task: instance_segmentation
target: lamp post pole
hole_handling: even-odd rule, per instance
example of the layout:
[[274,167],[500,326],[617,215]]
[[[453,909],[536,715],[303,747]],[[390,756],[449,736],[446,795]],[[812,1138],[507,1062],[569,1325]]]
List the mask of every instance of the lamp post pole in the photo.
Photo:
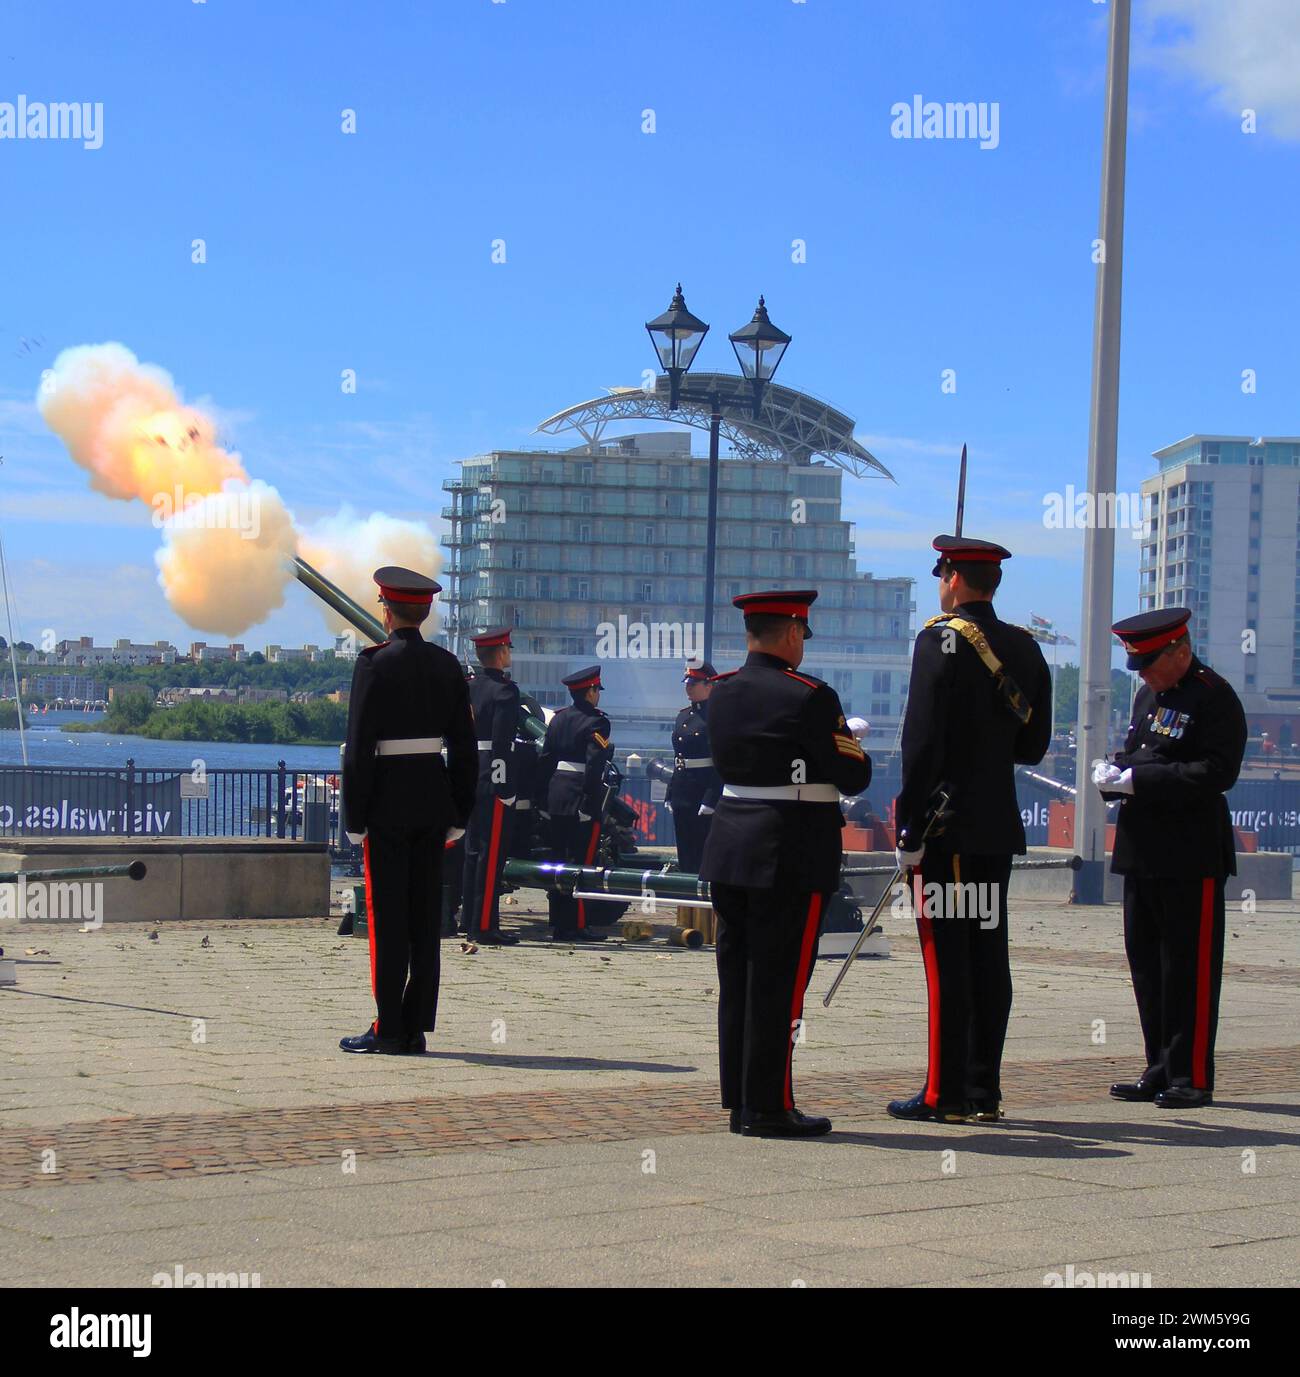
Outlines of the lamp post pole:
[[708,496],[704,591],[703,660],[712,663],[717,543],[717,523],[721,405],[718,391],[713,391],[710,398],[711,413],[708,482]]
[[[667,312],[645,325],[669,381],[669,411],[676,410],[682,400],[708,403],[710,410],[710,438],[704,587],[703,660],[712,661],[717,545],[720,428],[722,416],[721,394],[715,387],[706,394],[693,394],[682,390],[681,383],[710,327],[688,311],[679,282]],[[729,336],[744,376],[751,382],[753,416],[759,417],[763,390],[774,374],[792,337],[771,324],[762,295],[751,321]]]
[[[1130,9],[1130,0],[1113,0],[1111,9],[1099,234],[1102,244],[1095,299],[1088,483],[1095,511],[1114,510],[1113,504],[1101,505],[1102,494],[1114,494],[1116,481]],[[1084,577],[1079,685],[1074,850],[1084,860],[1076,883],[1076,903],[1103,903],[1105,856],[1105,803],[1091,781],[1090,761],[1108,754],[1110,732],[1111,624],[1113,601],[1115,534],[1113,522],[1091,521],[1084,533]]]

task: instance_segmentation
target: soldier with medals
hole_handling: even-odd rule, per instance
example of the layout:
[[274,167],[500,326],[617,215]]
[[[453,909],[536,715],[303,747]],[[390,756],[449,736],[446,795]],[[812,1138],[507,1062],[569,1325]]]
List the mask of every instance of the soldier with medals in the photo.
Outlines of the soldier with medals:
[[[902,734],[902,781],[895,808],[897,864],[910,881],[926,977],[929,1025],[927,1078],[923,1090],[909,1099],[889,1102],[888,1113],[903,1120],[996,1121],[1002,1117],[1000,1067],[1012,999],[1007,922],[1007,889],[1014,855],[1026,852],[1025,833],[1015,787],[1015,765],[1039,763],[1050,741],[1051,676],[1038,644],[1026,630],[999,620],[992,603],[1009,551],[999,544],[966,537],[942,535],[934,539],[941,614],[928,620],[916,639]],[[922,841],[932,800],[939,787],[949,795],[949,816],[940,833]]]
[[724,786],[704,849],[700,875],[709,881],[718,923],[719,1024],[721,1103],[730,1113],[731,1130],[749,1137],[808,1137],[829,1132],[829,1119],[803,1114],[795,1105],[792,1078],[793,1047],[801,1029],[804,997],[814,963],[822,915],[841,879],[841,794],[859,794],[870,782],[871,762],[847,726],[836,692],[822,680],[799,672],[815,591],[751,593],[732,600],[744,615],[748,654],[742,668],[715,678],[709,709],[712,756]]
[[1128,650],[1127,666],[1142,678],[1125,744],[1112,762],[1094,761],[1092,778],[1106,799],[1120,801],[1111,869],[1124,877],[1123,906],[1125,944],[1145,1047],[1146,1067],[1136,1082],[1113,1084],[1109,1094],[1125,1101],[1152,1101],[1160,1108],[1197,1108],[1213,1103],[1214,1057],[1224,950],[1225,877],[1236,873],[1234,837],[1225,794],[1238,778],[1249,730],[1234,688],[1194,655],[1187,632],[1188,608],[1164,608],[1120,620],[1111,628]]
[[[555,859],[581,865],[594,865],[600,838],[605,768],[613,756],[610,721],[598,708],[601,686],[599,665],[592,665],[561,680],[572,696],[572,705],[557,712],[549,722],[539,758],[534,785],[534,802],[545,815],[550,850]],[[606,936],[590,931],[587,901],[553,893],[549,895],[550,922],[554,941],[604,941]]]
[[674,772],[665,795],[674,820],[679,870],[697,875],[712,817],[720,797],[721,783],[711,756],[707,718],[707,704],[715,671],[709,662],[687,662],[684,674],[688,705],[679,712],[673,728]]
[[453,654],[425,640],[420,629],[440,588],[434,580],[405,568],[390,566],[375,571],[388,641],[360,651],[353,672],[343,766],[344,827],[350,839],[363,847],[372,988],[378,1015],[365,1034],[341,1039],[342,1050],[355,1053],[415,1054],[425,1052],[425,1033],[434,1029],[440,976],[441,876],[447,834],[463,828],[473,805],[477,764],[469,697],[461,667]]
[[517,934],[500,931],[499,909],[501,876],[509,852],[518,784],[514,758],[515,738],[519,723],[521,694],[509,675],[512,648],[508,626],[470,636],[479,665],[469,687],[478,749],[478,776],[475,803],[466,832],[461,930],[468,938],[485,945],[515,945],[518,941]]

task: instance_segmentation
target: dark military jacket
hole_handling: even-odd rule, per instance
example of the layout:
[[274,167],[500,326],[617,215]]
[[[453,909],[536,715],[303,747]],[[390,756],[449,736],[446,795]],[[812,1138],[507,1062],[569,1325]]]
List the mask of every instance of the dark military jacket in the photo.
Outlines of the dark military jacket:
[[[389,641],[360,651],[353,672],[343,766],[343,803],[346,831],[443,829],[464,825],[473,805],[478,764],[468,693],[460,664],[448,651],[425,640],[418,628],[398,628]],[[442,737],[447,754],[378,755],[375,746],[381,740]]]
[[505,671],[497,668],[479,667],[470,682],[469,693],[479,751],[477,796],[510,799],[516,796],[519,785],[515,748],[515,737],[520,719],[520,690]]
[[1220,877],[1236,873],[1233,833],[1225,794],[1238,777],[1247,739],[1247,722],[1236,692],[1222,677],[1193,657],[1187,673],[1177,685],[1156,695],[1144,684],[1136,695],[1132,720],[1123,750],[1116,754],[1115,764],[1132,770],[1134,791],[1131,796],[1103,793],[1106,798],[1121,798],[1111,867],[1115,873],[1162,878]]
[[[580,813],[592,818],[598,815],[603,794],[603,779],[606,765],[613,757],[610,720],[586,699],[576,699],[572,705],[557,712],[550,721],[539,756],[533,786],[535,805],[554,816],[567,816]],[[581,769],[560,768],[562,763]]]
[[[826,682],[790,668],[781,658],[752,650],[741,668],[716,680],[708,704],[713,759],[724,785],[757,787],[802,784],[833,785],[841,794],[857,794],[868,786],[872,763],[848,730],[838,696]],[[842,813],[838,802],[774,801],[728,797],[724,792],[717,807],[701,863],[701,877],[716,883],[800,891],[834,891],[840,884]]]
[[978,625],[1004,669],[1018,685],[1032,713],[1024,725],[1001,698],[991,673],[974,648],[957,632],[939,625],[923,627],[916,638],[902,734],[902,782],[895,808],[896,837],[902,849],[916,849],[925,826],[925,814],[935,788],[942,784],[949,789],[951,817],[943,834],[926,844],[951,853],[1002,855],[1025,853],[1025,834],[1015,788],[1015,764],[1038,764],[1049,745],[1052,713],[1050,672],[1037,643],[1024,629],[998,620],[991,602],[982,600],[961,604],[953,613]]
[[668,785],[666,798],[670,806],[698,808],[702,805],[711,808],[716,808],[722,785],[715,765],[688,767],[684,762],[711,759],[711,749],[707,718],[707,701],[689,704],[679,712],[673,728],[672,741],[675,758],[674,774]]

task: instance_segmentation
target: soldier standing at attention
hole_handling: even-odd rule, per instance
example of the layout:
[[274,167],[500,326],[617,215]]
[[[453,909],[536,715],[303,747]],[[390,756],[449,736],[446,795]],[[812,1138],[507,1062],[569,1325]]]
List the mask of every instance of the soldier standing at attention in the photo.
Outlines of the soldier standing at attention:
[[672,741],[675,756],[674,773],[667,789],[667,798],[674,820],[679,870],[697,875],[712,817],[720,797],[721,783],[711,756],[707,716],[707,704],[715,671],[710,663],[691,661],[686,666],[683,680],[689,704],[679,712],[673,728]]
[[514,760],[514,741],[520,718],[520,689],[510,679],[511,648],[510,628],[503,627],[471,636],[480,667],[468,686],[478,747],[477,790],[465,840],[462,931],[476,942],[488,945],[515,945],[518,941],[517,934],[501,932],[499,910],[501,876],[509,851],[519,779]]
[[460,664],[448,651],[424,640],[420,628],[440,587],[434,579],[391,565],[375,571],[388,641],[359,652],[352,680],[343,768],[345,830],[363,849],[372,987],[378,1015],[366,1033],[340,1040],[344,1052],[412,1054],[425,1051],[425,1033],[434,1029],[440,976],[441,872],[447,832],[463,827],[473,804],[477,763],[468,693]]
[[[538,763],[534,787],[536,804],[547,816],[550,851],[555,859],[581,865],[593,865],[600,836],[604,770],[613,755],[610,721],[598,708],[601,686],[599,665],[592,665],[561,680],[572,696],[572,705],[557,712],[549,722]],[[606,936],[589,930],[586,901],[553,892],[548,898],[553,941],[604,941]]]
[[1121,798],[1111,869],[1124,877],[1123,906],[1125,943],[1145,1047],[1147,1067],[1136,1082],[1113,1084],[1109,1094],[1125,1101],[1153,1101],[1160,1108],[1192,1108],[1211,1105],[1224,943],[1226,875],[1236,874],[1234,838],[1225,793],[1237,781],[1249,730],[1234,688],[1194,656],[1187,631],[1189,608],[1164,608],[1118,621],[1111,628],[1128,650],[1127,666],[1142,678],[1126,740],[1114,763],[1094,761],[1093,780],[1107,799]]
[[[1007,891],[1013,856],[1027,851],[1015,786],[1015,763],[1038,764],[1047,750],[1052,719],[1050,673],[1036,641],[1023,629],[1000,621],[991,603],[1010,551],[989,541],[942,535],[933,540],[942,614],[928,620],[916,639],[902,735],[902,781],[895,812],[897,865],[914,883],[914,905],[926,975],[928,1004],[928,1073],[924,1089],[911,1099],[889,1102],[888,1113],[903,1120],[995,1121],[1001,1118],[1000,1065],[1012,1001],[1007,922]],[[951,816],[941,834],[922,842],[932,795],[939,786],[949,791]]]
[[700,874],[709,881],[719,923],[717,944],[721,1102],[730,1112],[731,1130],[749,1137],[808,1137],[829,1132],[830,1120],[801,1113],[794,1105],[792,1059],[825,906],[841,882],[841,793],[858,794],[870,783],[871,763],[846,725],[838,696],[824,681],[797,672],[810,631],[807,616],[816,591],[752,593],[732,600],[744,615],[748,654],[742,668],[716,678],[710,699],[712,754],[724,787],[705,846]]

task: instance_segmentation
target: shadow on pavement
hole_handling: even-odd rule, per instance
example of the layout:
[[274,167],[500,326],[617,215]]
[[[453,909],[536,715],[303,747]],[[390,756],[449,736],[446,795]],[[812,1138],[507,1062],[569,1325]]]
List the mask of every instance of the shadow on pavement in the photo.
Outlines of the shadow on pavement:
[[[1047,1158],[1088,1158],[1130,1156],[1125,1146],[1241,1148],[1300,1147],[1300,1134],[1265,1127],[1219,1125],[1203,1120],[1168,1119],[1147,1124],[1115,1122],[1071,1123],[1008,1121],[1004,1127],[988,1131],[960,1125],[937,1125],[927,1132],[874,1134],[851,1131],[837,1132],[813,1141],[828,1143],[860,1143],[880,1148],[906,1150],[955,1147],[992,1156],[1037,1156]],[[1295,1114],[1296,1106],[1241,1106],[1235,1108]]]
[[438,1059],[459,1061],[477,1065],[516,1069],[551,1070],[621,1070],[678,1074],[698,1072],[697,1066],[585,1057],[505,1055],[464,1052],[433,1051],[423,1055],[426,1060]]

